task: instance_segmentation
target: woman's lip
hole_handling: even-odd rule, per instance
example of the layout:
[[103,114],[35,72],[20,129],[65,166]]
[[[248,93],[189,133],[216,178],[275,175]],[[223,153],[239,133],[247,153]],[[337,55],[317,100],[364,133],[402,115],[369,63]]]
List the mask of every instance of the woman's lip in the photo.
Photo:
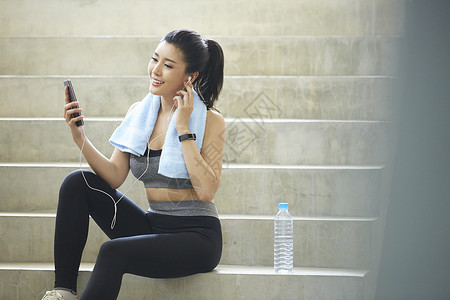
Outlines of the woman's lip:
[[156,78],[152,78],[152,85],[157,86],[159,86],[163,84],[165,82],[155,79]]

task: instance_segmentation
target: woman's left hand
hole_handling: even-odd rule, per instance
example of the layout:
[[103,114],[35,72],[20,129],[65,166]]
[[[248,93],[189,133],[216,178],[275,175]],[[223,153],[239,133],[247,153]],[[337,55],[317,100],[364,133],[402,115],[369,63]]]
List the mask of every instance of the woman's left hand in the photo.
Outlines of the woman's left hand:
[[175,128],[179,134],[190,133],[189,126],[189,120],[193,110],[193,91],[192,84],[184,82],[185,90],[181,90],[177,92],[177,95],[173,99],[178,110],[175,121]]

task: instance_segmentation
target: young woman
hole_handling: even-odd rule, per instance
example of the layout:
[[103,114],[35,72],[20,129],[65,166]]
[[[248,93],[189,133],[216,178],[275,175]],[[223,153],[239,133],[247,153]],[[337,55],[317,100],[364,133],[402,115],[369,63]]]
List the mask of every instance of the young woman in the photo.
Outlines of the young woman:
[[[127,273],[154,278],[174,278],[213,270],[220,260],[222,248],[221,228],[214,202],[214,196],[220,183],[224,142],[225,123],[223,118],[213,107],[222,88],[224,59],[221,47],[214,41],[204,39],[194,31],[178,30],[169,33],[162,39],[152,56],[148,66],[150,85],[147,97],[131,106],[124,120],[114,133],[110,141],[116,147],[109,159],[102,155],[84,134],[83,127],[77,127],[75,123],[83,119],[83,115],[72,118],[72,114],[82,111],[77,102],[70,102],[67,87],[65,93],[64,117],[71,130],[73,139],[94,172],[79,170],[68,175],[61,186],[56,220],[54,252],[55,258],[55,286],[53,291],[47,292],[43,299],[76,299],[78,271],[88,232],[89,215],[111,239],[101,246],[95,266],[81,299],[116,299],[120,289],[123,273]],[[117,190],[125,180],[130,171],[144,183],[150,209],[146,212]]]

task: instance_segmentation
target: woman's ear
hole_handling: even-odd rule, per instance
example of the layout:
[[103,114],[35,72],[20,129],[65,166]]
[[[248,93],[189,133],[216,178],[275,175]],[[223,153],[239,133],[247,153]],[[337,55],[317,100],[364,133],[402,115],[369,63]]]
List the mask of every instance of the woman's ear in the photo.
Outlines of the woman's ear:
[[192,83],[195,81],[199,74],[199,72],[194,72],[196,73],[192,73],[188,75],[188,77],[186,81]]

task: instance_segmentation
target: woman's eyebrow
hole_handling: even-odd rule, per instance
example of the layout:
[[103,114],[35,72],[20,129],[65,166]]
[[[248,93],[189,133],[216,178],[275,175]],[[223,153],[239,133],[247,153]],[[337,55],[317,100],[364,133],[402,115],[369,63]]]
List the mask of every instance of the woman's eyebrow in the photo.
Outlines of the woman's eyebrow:
[[[165,60],[169,61],[175,64],[177,63],[177,62],[169,58],[165,58]],[[159,54],[157,52],[153,52],[155,53],[153,54],[159,58]]]

